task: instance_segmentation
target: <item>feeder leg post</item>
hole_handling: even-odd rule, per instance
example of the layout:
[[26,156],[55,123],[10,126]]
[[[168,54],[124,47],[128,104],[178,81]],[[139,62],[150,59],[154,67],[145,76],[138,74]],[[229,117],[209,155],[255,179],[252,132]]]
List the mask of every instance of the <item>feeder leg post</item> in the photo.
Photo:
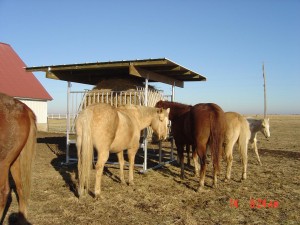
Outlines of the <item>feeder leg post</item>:
[[[144,141],[143,139],[144,145],[143,144],[144,154],[144,159],[143,168],[143,172],[146,172],[147,168],[147,143],[148,145],[147,140],[147,128],[145,128],[144,131]],[[145,88],[144,93],[145,97],[144,100],[145,98],[144,105],[147,106],[148,106],[148,76],[145,80]]]
[[162,141],[159,141],[159,164],[163,163],[162,162]]
[[70,139],[69,141],[70,127],[70,97],[71,87],[71,83],[72,82],[68,81],[67,92],[67,123],[66,140],[66,163],[69,163],[69,145],[70,143],[69,144]]
[[[171,151],[170,160],[172,161],[174,158],[173,153],[174,147],[174,143],[173,136],[170,141],[171,141]],[[175,81],[174,84],[172,86],[172,94],[171,99],[172,97],[171,101],[174,102],[175,100]]]

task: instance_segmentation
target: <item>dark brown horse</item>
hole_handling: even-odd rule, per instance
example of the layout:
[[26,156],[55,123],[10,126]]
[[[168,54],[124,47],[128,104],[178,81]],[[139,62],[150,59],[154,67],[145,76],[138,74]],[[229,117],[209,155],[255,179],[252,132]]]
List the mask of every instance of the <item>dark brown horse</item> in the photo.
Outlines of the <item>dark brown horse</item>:
[[[214,179],[213,186],[217,186],[217,175],[220,167],[219,163],[223,150],[224,135],[226,130],[225,115],[223,110],[217,105],[212,103],[198,104],[193,106],[184,104],[165,101],[159,101],[155,107],[170,108],[169,118],[173,124],[171,128],[177,149],[181,167],[181,179],[184,175],[184,160],[183,153],[185,145],[192,145],[193,149],[195,149],[194,153],[199,156],[201,165],[199,186],[198,191],[203,190],[206,168],[206,151],[208,146],[210,148],[213,162],[214,172]],[[197,171],[198,163],[195,163],[195,169]]]
[[35,116],[31,109],[23,103],[9,96],[0,93],[0,225],[4,220],[4,211],[10,191],[9,182],[9,171],[10,171],[15,183],[18,196],[19,208],[20,217],[26,218],[27,214],[27,204],[30,192],[31,172],[32,159],[35,151],[36,141],[36,131]]

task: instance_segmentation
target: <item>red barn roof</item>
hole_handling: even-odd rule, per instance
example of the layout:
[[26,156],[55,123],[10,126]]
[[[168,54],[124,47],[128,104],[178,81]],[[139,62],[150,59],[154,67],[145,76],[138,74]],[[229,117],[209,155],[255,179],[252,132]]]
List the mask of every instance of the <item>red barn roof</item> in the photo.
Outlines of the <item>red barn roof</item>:
[[43,100],[52,100],[52,98],[49,94],[41,84],[31,72],[26,72],[25,69],[26,65],[13,49],[10,45],[0,42],[0,92],[4,93],[13,97],[25,98]]

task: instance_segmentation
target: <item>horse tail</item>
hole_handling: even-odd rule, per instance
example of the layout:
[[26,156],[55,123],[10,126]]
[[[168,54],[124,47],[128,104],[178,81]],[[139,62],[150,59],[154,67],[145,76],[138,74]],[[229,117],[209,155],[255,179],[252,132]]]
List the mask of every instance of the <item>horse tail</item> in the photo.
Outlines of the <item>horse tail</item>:
[[225,115],[223,111],[220,107],[213,107],[213,111],[210,115],[210,125],[211,123],[210,130],[210,148],[213,161],[214,168],[215,168],[217,172],[220,172],[220,158],[222,157],[224,149],[224,142],[225,138],[226,124]]
[[78,193],[79,197],[88,193],[89,187],[90,174],[91,170],[93,155],[93,151],[92,134],[91,129],[93,117],[93,111],[89,110],[84,110],[78,117],[76,123],[76,132],[77,138],[76,142],[78,158],[78,176],[79,182]]
[[30,196],[31,185],[32,165],[33,159],[35,154],[36,146],[36,138],[37,132],[36,121],[36,117],[35,115],[30,108],[26,107],[27,113],[28,111],[29,121],[29,126],[30,124],[29,132],[26,143],[25,144],[21,152],[19,157],[20,163],[20,170],[21,180],[22,190],[24,198],[25,204],[26,205],[28,204],[28,200]]
[[241,115],[239,119],[241,124],[240,135],[238,141],[238,148],[241,155],[242,161],[243,163],[247,163],[247,159],[248,143],[251,136],[251,133],[248,121],[243,117]]

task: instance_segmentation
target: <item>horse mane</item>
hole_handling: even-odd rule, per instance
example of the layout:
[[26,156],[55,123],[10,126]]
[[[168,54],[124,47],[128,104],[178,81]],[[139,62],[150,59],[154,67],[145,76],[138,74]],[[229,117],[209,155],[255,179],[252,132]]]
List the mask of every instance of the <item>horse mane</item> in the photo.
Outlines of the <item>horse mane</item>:
[[164,107],[173,108],[182,108],[180,109],[184,108],[184,109],[189,107],[189,108],[193,106],[191,105],[189,105],[177,102],[165,101],[160,100],[160,101],[156,103],[156,107],[162,107],[166,108]]
[[[128,112],[130,113],[131,109],[132,110],[135,110],[135,113],[140,113],[140,115],[144,116],[148,116],[154,114],[152,113],[157,111],[157,108],[145,106],[137,105],[133,105],[125,104],[127,105],[123,105],[116,108],[118,110],[119,108],[122,112],[122,109],[124,109]],[[130,111],[128,111],[126,110],[130,110]]]
[[249,117],[247,118],[246,118],[249,124],[251,131],[253,131],[253,130],[258,128],[256,127],[260,127],[263,121],[263,119],[254,118],[250,117]]

